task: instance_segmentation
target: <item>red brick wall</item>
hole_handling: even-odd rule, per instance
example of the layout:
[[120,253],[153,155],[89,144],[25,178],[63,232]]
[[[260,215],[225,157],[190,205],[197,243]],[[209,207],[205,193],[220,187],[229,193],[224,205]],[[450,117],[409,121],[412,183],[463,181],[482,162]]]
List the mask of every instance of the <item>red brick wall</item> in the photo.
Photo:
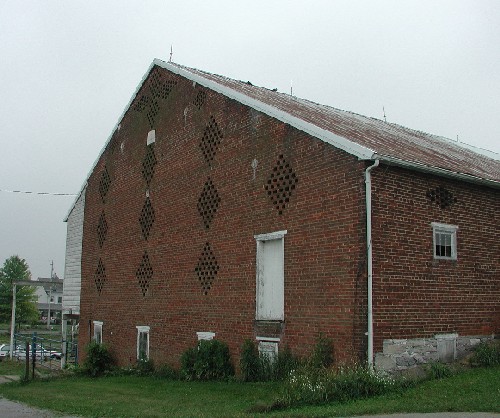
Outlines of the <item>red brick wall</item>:
[[[146,150],[146,135],[151,128],[146,115],[149,108],[141,112],[133,109],[143,93],[148,94],[148,80],[127,113],[89,178],[86,199],[83,242],[80,349],[90,340],[86,325],[93,320],[103,321],[103,340],[110,345],[122,364],[135,361],[137,325],[150,325],[150,354],[155,363],[177,364],[182,351],[196,344],[196,331],[211,331],[228,344],[236,363],[244,338],[255,338],[256,246],[254,235],[286,229],[285,244],[285,321],[281,338],[297,355],[309,352],[320,332],[333,339],[337,357],[342,360],[365,351],[366,310],[365,237],[363,164],[353,157],[280,122],[162,69],[162,79],[178,81],[167,98],[158,98],[159,113],[153,125],[156,130],[155,152],[157,163],[149,188],[150,200],[156,214],[148,240],[143,237],[139,220],[148,188],[141,172]],[[264,188],[280,154],[297,174],[298,182],[283,213],[279,214]],[[194,270],[208,241],[220,267],[211,289],[205,294]],[[217,189],[221,201],[208,229],[197,209],[199,197],[209,177]],[[212,115],[223,136],[211,165],[204,160],[199,144]],[[154,272],[144,297],[135,274],[146,249]],[[103,203],[99,191],[99,184],[105,166],[110,176],[110,187]],[[99,294],[94,280],[100,258],[105,266],[106,279]],[[98,240],[98,220],[104,210],[108,230],[101,249]],[[194,102],[200,89],[207,94],[200,109]],[[254,178],[253,159],[258,161]]]
[[[373,183],[374,323],[375,351],[381,351],[383,339],[431,337],[435,334],[456,332],[460,335],[488,335],[500,333],[500,194],[497,190],[400,169],[382,166],[373,171]],[[433,259],[433,240],[431,222],[457,225],[457,251],[458,257],[456,261]],[[453,194],[454,204],[443,209],[426,194],[438,187],[444,188]]]

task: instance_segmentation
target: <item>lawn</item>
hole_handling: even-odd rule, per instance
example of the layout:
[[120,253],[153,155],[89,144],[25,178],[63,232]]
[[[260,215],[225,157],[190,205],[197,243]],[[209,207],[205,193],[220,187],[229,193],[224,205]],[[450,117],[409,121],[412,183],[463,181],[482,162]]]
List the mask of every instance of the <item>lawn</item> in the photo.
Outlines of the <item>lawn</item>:
[[[76,415],[98,417],[153,417],[176,416],[181,417],[256,416],[263,406],[271,404],[279,395],[280,383],[204,382],[191,382],[171,381],[148,377],[128,376],[117,376],[94,379],[83,377],[62,378],[45,381],[36,381],[26,385],[8,383],[0,386],[0,395],[35,406]],[[473,369],[445,379],[428,381],[403,393],[388,395],[351,403],[304,407],[264,414],[275,416],[345,416],[402,412],[476,411],[481,412],[500,412],[500,367]],[[0,375],[5,364],[1,362]]]

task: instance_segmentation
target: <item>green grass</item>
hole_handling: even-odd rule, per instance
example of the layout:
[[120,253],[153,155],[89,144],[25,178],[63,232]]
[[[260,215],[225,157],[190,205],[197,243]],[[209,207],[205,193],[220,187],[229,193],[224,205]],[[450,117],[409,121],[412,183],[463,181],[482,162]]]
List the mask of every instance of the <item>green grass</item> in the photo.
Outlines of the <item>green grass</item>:
[[[38,407],[76,415],[98,417],[149,417],[180,416],[200,417],[225,416],[229,417],[254,416],[266,405],[271,405],[279,393],[280,383],[202,382],[190,382],[168,381],[147,377],[122,376],[94,379],[79,377],[63,378],[45,381],[36,381],[26,385],[15,383],[0,385],[0,395]],[[448,378],[426,382],[405,392],[342,404],[334,404],[277,411],[264,415],[295,417],[326,416],[344,416],[408,412],[472,411],[481,412],[500,412],[500,367],[473,369]],[[4,364],[0,362],[0,374],[4,374],[3,368]]]
[[20,376],[23,371],[24,373],[25,369],[25,362],[21,361],[13,360],[8,359],[10,358],[3,358],[0,362],[0,375],[11,375]]

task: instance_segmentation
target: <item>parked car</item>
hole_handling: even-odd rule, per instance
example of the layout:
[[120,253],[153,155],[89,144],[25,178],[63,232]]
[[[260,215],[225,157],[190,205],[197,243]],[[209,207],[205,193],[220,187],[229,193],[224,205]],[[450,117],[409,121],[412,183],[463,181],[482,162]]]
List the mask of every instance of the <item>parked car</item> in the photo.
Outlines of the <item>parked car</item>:
[[0,361],[1,361],[5,358],[10,356],[10,345],[8,344],[1,344],[0,347]]
[[[51,358],[57,358],[58,354],[60,359],[60,353],[55,351],[46,349],[40,344],[36,344],[35,353],[36,359],[41,360],[47,360]],[[14,351],[13,356],[20,360],[26,359],[26,347],[17,346]],[[30,343],[29,350],[29,356],[32,357],[32,347]]]

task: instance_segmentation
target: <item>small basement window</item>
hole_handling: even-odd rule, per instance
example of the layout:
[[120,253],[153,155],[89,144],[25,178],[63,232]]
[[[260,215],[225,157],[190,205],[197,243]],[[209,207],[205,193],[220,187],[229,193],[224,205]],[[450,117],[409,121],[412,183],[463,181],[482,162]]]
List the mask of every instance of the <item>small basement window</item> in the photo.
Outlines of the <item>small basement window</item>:
[[276,361],[278,354],[278,344],[280,340],[279,338],[257,337],[258,342],[259,340],[258,347],[259,355],[262,357],[266,357],[269,361],[269,362],[273,363]]
[[444,224],[432,222],[431,225],[433,229],[433,237],[434,259],[442,259],[457,260],[457,234],[458,226]]
[[137,330],[137,360],[149,360],[149,340],[150,326],[136,326]]
[[101,321],[93,321],[93,327],[94,325],[93,334],[93,341],[94,341],[99,344],[103,343],[102,342],[102,330],[103,322]]

